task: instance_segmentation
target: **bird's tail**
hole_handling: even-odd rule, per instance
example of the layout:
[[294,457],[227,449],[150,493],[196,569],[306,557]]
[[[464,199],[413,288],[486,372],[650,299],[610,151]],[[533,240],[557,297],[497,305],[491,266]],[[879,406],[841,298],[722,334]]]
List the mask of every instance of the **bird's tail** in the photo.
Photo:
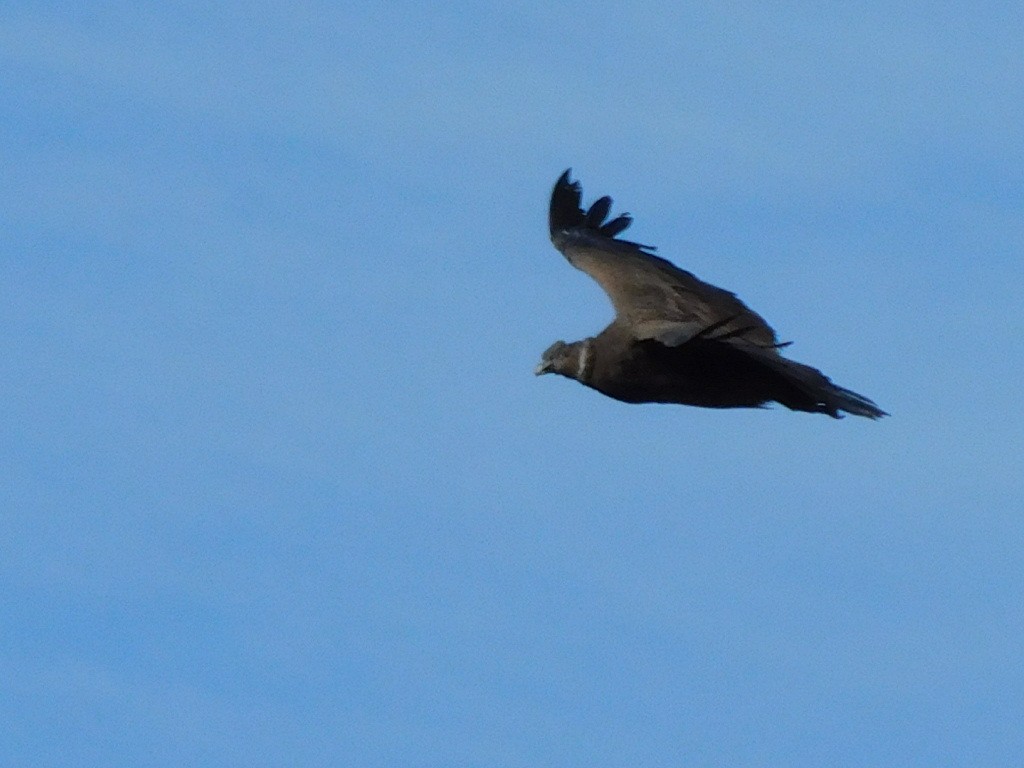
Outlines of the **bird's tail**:
[[870,399],[857,393],[830,383],[832,388],[831,396],[836,409],[855,415],[876,419],[890,415],[881,409]]
[[783,405],[793,410],[828,414],[834,418],[842,418],[841,412],[874,419],[890,415],[880,408],[869,398],[835,384],[819,370],[770,352],[758,356],[775,372],[782,377],[786,384],[776,399]]

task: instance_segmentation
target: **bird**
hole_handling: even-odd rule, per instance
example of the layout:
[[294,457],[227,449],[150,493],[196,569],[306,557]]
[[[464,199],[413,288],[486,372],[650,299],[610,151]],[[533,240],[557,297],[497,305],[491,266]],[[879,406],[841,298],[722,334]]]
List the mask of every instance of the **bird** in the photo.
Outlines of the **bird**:
[[835,384],[818,369],[784,357],[781,351],[792,342],[780,343],[772,327],[731,292],[712,285],[654,254],[655,248],[618,237],[634,221],[628,212],[609,219],[613,200],[605,195],[583,210],[581,183],[572,180],[570,168],[556,181],[550,201],[549,224],[551,242],[573,266],[589,275],[605,291],[616,313],[611,323],[597,335],[570,343],[556,341],[543,354],[534,374],[556,374],[572,379],[607,396],[626,403],[668,403],[709,408],[763,408],[774,401],[791,410],[842,418],[843,413],[874,419],[889,415],[867,397]]

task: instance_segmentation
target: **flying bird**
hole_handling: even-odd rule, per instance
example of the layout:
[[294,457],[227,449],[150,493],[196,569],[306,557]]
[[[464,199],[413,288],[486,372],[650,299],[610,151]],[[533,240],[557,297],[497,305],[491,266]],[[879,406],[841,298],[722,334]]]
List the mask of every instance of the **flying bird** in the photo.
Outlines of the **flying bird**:
[[783,357],[780,350],[789,344],[779,342],[773,329],[734,294],[713,285],[653,254],[654,248],[617,237],[633,222],[629,213],[607,220],[613,200],[606,196],[595,201],[586,212],[581,208],[582,190],[566,170],[554,186],[550,205],[549,224],[551,241],[570,263],[593,278],[609,297],[616,313],[612,322],[596,336],[569,343],[557,341],[544,352],[535,374],[555,373],[577,381],[612,398],[629,403],[660,402],[714,408],[762,407],[774,401],[792,410],[842,417],[842,412],[875,419],[887,414],[868,398],[838,386],[817,369]]

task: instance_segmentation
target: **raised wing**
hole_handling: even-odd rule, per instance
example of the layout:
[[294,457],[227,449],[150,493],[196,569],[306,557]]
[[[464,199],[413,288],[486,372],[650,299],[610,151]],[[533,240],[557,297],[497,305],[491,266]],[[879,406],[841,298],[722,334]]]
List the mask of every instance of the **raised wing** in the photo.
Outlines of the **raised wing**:
[[605,223],[612,204],[611,197],[601,197],[585,212],[581,207],[582,190],[579,183],[571,181],[568,169],[555,184],[550,205],[549,224],[552,242],[572,265],[591,276],[608,295],[616,311],[616,322],[626,325],[636,339],[654,339],[669,346],[677,346],[697,336],[713,339],[740,339],[764,348],[780,347],[771,327],[732,293],[702,281],[692,274],[653,254],[654,247],[616,238],[633,221],[629,214],[623,214]]

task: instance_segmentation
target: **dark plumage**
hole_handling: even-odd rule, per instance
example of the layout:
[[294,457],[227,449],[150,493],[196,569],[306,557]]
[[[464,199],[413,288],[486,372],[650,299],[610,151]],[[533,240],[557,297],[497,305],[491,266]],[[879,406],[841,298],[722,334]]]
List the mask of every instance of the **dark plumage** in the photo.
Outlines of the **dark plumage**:
[[581,188],[567,170],[554,186],[549,221],[551,240],[572,265],[590,275],[609,296],[617,314],[611,324],[595,337],[571,343],[556,342],[543,355],[535,373],[556,373],[576,380],[611,397],[628,403],[663,402],[715,408],[758,407],[773,401],[793,410],[827,414],[837,419],[844,412],[876,419],[886,414],[869,399],[834,384],[815,368],[784,358],[773,328],[731,293],[704,282],[652,253],[654,248],[615,237],[633,222],[628,213],[606,222],[612,198],[602,197],[585,212],[581,207]]

